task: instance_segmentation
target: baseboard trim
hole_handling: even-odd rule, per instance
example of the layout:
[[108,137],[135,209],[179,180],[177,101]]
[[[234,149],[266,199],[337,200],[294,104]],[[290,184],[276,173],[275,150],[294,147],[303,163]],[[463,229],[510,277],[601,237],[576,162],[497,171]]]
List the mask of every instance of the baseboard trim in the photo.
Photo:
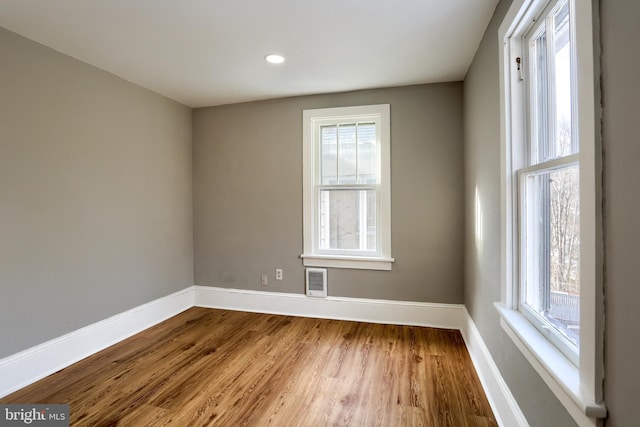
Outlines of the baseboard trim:
[[195,305],[201,307],[295,316],[378,323],[436,327],[448,329],[461,329],[464,305],[460,304],[446,304],[336,297],[319,298],[298,294],[257,291],[201,286],[195,286]]
[[466,309],[467,308],[463,308],[463,313],[462,326],[460,330],[478,375],[494,413],[500,426],[507,426],[528,427],[529,425],[518,404],[500,373],[473,320]]
[[194,288],[192,286],[182,290],[139,306],[15,354],[0,360],[0,397],[5,396],[70,365],[167,319],[193,306],[194,302]]

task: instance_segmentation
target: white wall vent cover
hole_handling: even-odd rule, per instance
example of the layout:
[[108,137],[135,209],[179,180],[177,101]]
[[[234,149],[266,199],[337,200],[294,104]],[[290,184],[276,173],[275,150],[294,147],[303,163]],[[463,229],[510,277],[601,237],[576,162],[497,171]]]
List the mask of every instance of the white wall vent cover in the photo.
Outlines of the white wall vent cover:
[[306,295],[316,297],[327,297],[327,269],[321,268],[306,268]]

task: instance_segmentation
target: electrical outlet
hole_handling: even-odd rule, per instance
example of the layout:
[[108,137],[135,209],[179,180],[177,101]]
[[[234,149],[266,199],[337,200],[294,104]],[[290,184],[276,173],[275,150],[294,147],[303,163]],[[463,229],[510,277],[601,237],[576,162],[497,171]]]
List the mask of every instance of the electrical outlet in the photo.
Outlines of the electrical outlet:
[[261,285],[263,286],[267,286],[268,284],[268,275],[266,274],[261,274]]
[[283,269],[278,268],[278,269],[275,270],[275,276],[276,280],[280,280],[279,281],[283,280]]

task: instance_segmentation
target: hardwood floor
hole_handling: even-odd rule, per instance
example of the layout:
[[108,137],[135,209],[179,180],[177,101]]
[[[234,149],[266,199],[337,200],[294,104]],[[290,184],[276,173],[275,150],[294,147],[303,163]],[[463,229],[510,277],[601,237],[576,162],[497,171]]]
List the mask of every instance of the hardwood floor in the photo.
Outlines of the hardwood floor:
[[268,426],[497,426],[459,331],[293,317],[198,308],[191,309],[0,400],[4,403],[69,403],[71,412],[71,426],[113,426]]

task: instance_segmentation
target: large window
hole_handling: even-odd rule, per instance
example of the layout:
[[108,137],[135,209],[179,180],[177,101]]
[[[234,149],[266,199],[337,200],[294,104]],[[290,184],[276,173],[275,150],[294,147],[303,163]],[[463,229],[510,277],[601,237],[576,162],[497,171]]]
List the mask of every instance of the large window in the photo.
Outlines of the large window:
[[304,110],[304,212],[305,226],[304,230],[305,252],[302,256],[305,265],[351,268],[382,269],[391,269],[390,244],[389,112],[389,105],[366,106],[308,110]]
[[514,0],[500,29],[500,36],[503,184],[503,260],[502,301],[498,305],[504,329],[579,425],[596,425],[596,419],[606,416],[602,392],[602,305],[601,186],[599,169],[599,119],[597,73],[593,58],[596,51],[592,2],[580,0]]
[[574,50],[571,33],[573,23],[568,0],[553,3],[523,39],[523,55],[520,62],[525,91],[528,131],[520,141],[523,146],[522,167],[518,168],[520,200],[518,215],[520,219],[519,309],[571,360],[577,365],[579,352],[580,248],[580,229],[579,140],[573,128],[572,112],[576,107],[572,105],[576,74],[575,66],[572,62]]

